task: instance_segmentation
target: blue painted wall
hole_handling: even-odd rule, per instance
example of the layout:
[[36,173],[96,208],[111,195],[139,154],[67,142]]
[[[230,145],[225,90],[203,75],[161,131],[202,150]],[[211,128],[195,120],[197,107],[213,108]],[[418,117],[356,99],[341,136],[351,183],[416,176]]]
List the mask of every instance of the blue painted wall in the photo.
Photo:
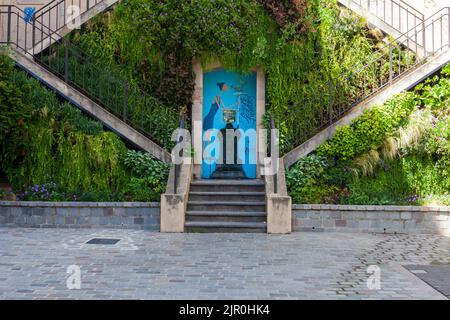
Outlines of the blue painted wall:
[[[226,123],[223,114],[223,110],[236,110],[235,120],[232,124],[234,128],[238,128],[243,130],[252,129],[256,131],[256,74],[254,73],[244,75],[220,69],[209,72],[205,72],[203,79],[203,135],[209,129],[219,130],[226,127]],[[249,142],[247,138],[239,143],[245,143],[245,155],[238,151],[239,158],[244,159],[243,170],[247,178],[256,178],[256,163],[250,164],[250,158],[256,159],[256,141]],[[203,157],[202,172],[202,178],[209,179],[216,169],[216,163],[212,159],[208,161]],[[216,149],[221,151],[222,147],[218,140],[214,137],[218,134],[214,134],[211,143],[217,142]],[[203,151],[208,146],[209,142],[203,142]],[[211,156],[216,156],[213,152]]]

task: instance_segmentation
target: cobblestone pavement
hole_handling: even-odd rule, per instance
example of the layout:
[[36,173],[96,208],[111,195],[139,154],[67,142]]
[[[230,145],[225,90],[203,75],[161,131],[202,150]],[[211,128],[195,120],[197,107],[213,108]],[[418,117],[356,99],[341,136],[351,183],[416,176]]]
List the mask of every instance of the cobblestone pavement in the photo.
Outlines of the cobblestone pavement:
[[[284,236],[260,234],[162,234],[153,232],[126,230],[53,229],[0,228],[0,299],[272,299],[446,299],[442,295],[401,265],[417,265],[450,264],[450,238],[430,235],[411,236],[399,235],[324,233],[296,233]],[[69,276],[66,269],[71,265],[78,265],[81,269],[81,289],[68,289],[66,283]],[[380,290],[368,290],[367,279],[377,275],[366,272],[372,264],[380,268]],[[116,245],[99,245],[85,244],[91,238],[121,238]]]

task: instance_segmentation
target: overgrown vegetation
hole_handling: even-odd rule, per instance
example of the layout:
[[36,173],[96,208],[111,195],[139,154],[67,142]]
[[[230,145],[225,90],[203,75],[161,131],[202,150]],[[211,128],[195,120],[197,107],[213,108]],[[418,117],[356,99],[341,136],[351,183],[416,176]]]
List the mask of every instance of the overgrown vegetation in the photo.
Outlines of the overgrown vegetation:
[[[278,126],[281,131],[282,153],[288,151],[308,135],[312,134],[319,126],[321,104],[316,100],[320,97],[326,100],[328,93],[328,82],[354,69],[373,52],[383,46],[382,35],[371,32],[364,21],[344,9],[338,7],[335,0],[273,0],[269,1],[251,0],[200,0],[186,1],[126,0],[115,6],[114,10],[98,16],[85,25],[80,32],[71,34],[71,40],[92,56],[98,65],[127,80],[130,86],[141,89],[151,95],[158,107],[151,114],[157,125],[163,118],[167,122],[176,124],[178,111],[161,115],[163,110],[180,110],[190,105],[194,84],[192,61],[199,58],[205,65],[212,61],[220,61],[225,68],[244,73],[250,72],[257,65],[265,72],[267,81],[267,100],[269,113],[279,118]],[[342,82],[342,96],[352,97],[356,83]],[[367,88],[374,87],[379,75],[372,75],[363,80]],[[171,131],[162,129],[157,136],[160,140],[169,141]],[[404,53],[402,60],[406,65],[411,55]],[[56,48],[50,53],[50,58],[57,59]],[[389,67],[383,66],[378,72],[388,72]],[[139,114],[134,120],[140,125]],[[97,81],[96,73],[92,72],[95,81]],[[394,57],[399,54],[394,48]]]
[[[133,201],[152,201],[159,200],[159,194],[163,191],[167,179],[168,167],[146,154],[128,150],[120,138],[111,132],[104,131],[101,124],[83,115],[80,110],[67,103],[60,103],[55,94],[41,86],[39,82],[26,76],[23,72],[15,70],[12,61],[4,55],[0,55],[0,143],[2,150],[0,157],[0,169],[10,182],[19,199],[59,201],[65,200],[96,201],[128,200]],[[141,161],[135,162],[136,157],[140,157]]]
[[306,203],[381,204],[450,204],[450,65],[446,65],[438,76],[429,79],[416,87],[414,91],[400,94],[381,106],[375,107],[356,119],[348,126],[340,127],[334,136],[316,150],[316,154],[300,159],[287,173],[289,191],[295,202]]

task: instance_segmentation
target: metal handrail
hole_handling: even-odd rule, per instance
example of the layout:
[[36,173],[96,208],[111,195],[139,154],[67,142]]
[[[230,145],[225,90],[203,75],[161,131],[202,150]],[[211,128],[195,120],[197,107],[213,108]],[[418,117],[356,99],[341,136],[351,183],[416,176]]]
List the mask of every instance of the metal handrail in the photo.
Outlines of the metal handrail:
[[[177,192],[177,189],[181,165],[177,161],[174,165],[174,194],[178,193]],[[180,131],[186,128],[186,124],[185,115],[181,113],[180,117],[180,121],[179,126]],[[182,139],[182,132],[179,132],[177,143],[181,143]],[[182,153],[178,156],[184,157],[184,148],[181,148],[180,152]]]
[[[361,8],[375,15],[376,17],[381,19],[392,28],[401,33],[409,30],[411,26],[410,22],[413,22],[412,26],[415,27],[423,23],[425,19],[425,15],[405,2],[401,0],[349,0]],[[402,21],[402,19],[406,14],[406,21]],[[406,22],[406,28],[404,28],[402,22]],[[390,12],[390,18],[388,17]],[[372,10],[375,9],[375,12]]]
[[[50,32],[56,33],[62,29],[67,23],[66,18],[66,13],[68,6],[78,6],[80,10],[79,15],[83,14],[92,8],[96,5],[104,1],[105,0],[53,0],[42,7],[36,11],[34,15],[34,19],[49,28]],[[61,10],[63,13],[61,22]],[[53,25],[55,26],[53,29]]]
[[[274,118],[271,115],[270,120],[270,131],[269,156],[271,157],[273,152],[272,148],[274,139],[275,141],[277,140],[276,133],[276,127]],[[273,193],[276,194],[278,193],[278,168],[277,168],[275,173],[273,176]]]
[[[357,62],[353,68],[339,77],[319,86],[314,92],[318,93],[311,97],[302,99],[285,110],[282,117],[277,114],[276,122],[286,136],[284,149],[285,153],[293,149],[342,117],[355,106],[378,92],[406,73],[422,64],[429,58],[440,53],[450,47],[450,7],[442,9],[424,21],[422,25],[415,26],[372,54],[365,60]],[[404,49],[408,39],[420,33],[425,33],[430,36],[424,47],[424,55],[418,55],[418,48],[413,52]]]
[[[173,144],[170,140],[170,135],[164,134],[160,137],[158,133],[176,129],[176,111],[160,106],[157,100],[136,87],[130,86],[127,80],[115,75],[94,63],[87,53],[66,39],[56,36],[38,21],[28,23],[23,20],[23,10],[13,5],[0,5],[0,17],[5,17],[6,28],[2,28],[0,32],[0,44],[10,45],[27,55],[32,56],[35,61],[76,89],[151,139],[159,145],[169,150]],[[55,49],[50,51],[49,55],[44,55],[43,50],[38,54],[34,56],[36,45],[36,34],[42,34],[52,45],[56,45]],[[159,115],[162,119],[156,119],[155,115]]]

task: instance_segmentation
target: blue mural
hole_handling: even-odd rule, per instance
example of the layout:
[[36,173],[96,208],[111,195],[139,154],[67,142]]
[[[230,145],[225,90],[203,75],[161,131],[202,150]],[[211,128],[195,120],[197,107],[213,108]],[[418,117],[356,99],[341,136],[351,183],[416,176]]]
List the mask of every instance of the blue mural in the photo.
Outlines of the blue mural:
[[[203,136],[208,130],[212,138],[203,143],[203,153],[202,178],[256,178],[256,137],[236,139],[234,153],[236,159],[226,160],[225,150],[226,146],[225,129],[232,129],[240,133],[256,133],[256,73],[244,75],[220,69],[204,73],[203,88]],[[233,166],[223,163],[233,161]],[[219,138],[222,134],[223,140]]]

